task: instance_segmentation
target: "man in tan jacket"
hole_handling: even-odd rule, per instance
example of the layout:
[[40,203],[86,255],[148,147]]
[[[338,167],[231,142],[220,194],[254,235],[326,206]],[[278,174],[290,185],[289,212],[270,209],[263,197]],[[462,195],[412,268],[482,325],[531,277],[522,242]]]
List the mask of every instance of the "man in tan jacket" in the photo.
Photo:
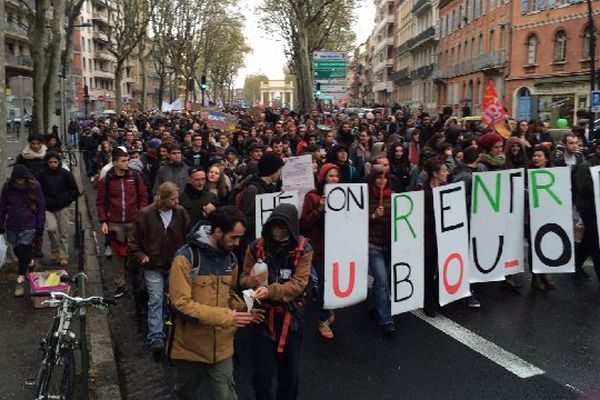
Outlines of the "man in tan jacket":
[[236,293],[237,285],[237,261],[232,252],[244,235],[246,222],[244,216],[235,207],[225,206],[210,214],[210,225],[200,226],[188,236],[187,243],[177,253],[172,264],[169,279],[169,295],[171,304],[175,310],[174,328],[170,346],[170,356],[176,367],[177,392],[180,400],[195,400],[202,375],[207,377],[209,387],[213,400],[233,400],[237,399],[233,384],[233,368],[232,361],[234,336],[237,328],[246,326],[253,322],[260,322],[264,319],[262,310],[255,310],[251,313],[245,311],[245,304]]

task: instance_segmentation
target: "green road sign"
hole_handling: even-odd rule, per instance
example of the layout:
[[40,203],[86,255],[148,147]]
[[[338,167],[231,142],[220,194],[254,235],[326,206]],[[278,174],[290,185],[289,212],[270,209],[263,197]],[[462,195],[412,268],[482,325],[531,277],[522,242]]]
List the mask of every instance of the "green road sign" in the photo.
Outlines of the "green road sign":
[[342,70],[315,70],[314,73],[314,78],[319,79],[341,78],[346,78],[346,70],[344,69]]
[[344,59],[344,61],[315,61],[313,62],[313,66],[315,70],[323,70],[342,69],[346,69],[347,65],[347,63]]

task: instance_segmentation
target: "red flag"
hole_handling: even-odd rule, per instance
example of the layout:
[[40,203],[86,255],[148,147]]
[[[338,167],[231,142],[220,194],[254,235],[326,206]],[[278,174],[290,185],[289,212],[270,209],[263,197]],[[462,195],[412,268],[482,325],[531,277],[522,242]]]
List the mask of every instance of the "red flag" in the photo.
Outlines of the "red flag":
[[493,82],[489,79],[486,89],[486,91],[483,103],[482,120],[487,126],[494,129],[505,138],[509,137],[510,133],[503,123],[507,119],[507,114],[502,104],[498,98],[494,86]]

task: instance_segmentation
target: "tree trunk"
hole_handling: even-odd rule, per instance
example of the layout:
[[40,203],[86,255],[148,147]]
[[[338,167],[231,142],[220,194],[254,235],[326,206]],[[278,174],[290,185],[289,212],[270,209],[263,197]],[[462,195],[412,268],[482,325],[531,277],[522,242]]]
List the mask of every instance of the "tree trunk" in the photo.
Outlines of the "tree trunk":
[[299,43],[297,65],[297,75],[299,78],[299,85],[298,90],[299,102],[302,112],[306,113],[310,113],[313,109],[312,84],[310,62],[310,58],[308,52],[308,33],[304,26],[298,26],[298,39]]
[[123,75],[124,69],[124,64],[125,60],[117,60],[115,71],[115,111],[119,116],[121,112],[122,96],[122,87],[121,83]]
[[164,64],[160,64],[159,71],[159,91],[157,108],[162,110],[162,104],[164,100],[165,82],[165,76],[166,74]]
[[[45,70],[44,43],[46,43],[45,27],[46,19],[46,13],[48,6],[48,0],[40,0],[35,2],[35,14],[29,29],[29,35],[30,43],[34,43],[39,45],[30,46],[30,53],[33,63],[33,96],[32,119],[32,131],[38,133],[43,133],[44,109],[44,90]],[[23,114],[23,109],[19,111]]]
[[[43,131],[49,134],[52,121],[52,117],[55,113],[57,107],[55,103],[55,95],[58,91],[57,87],[60,63],[62,50],[64,47],[64,30],[65,0],[53,0],[53,15],[50,40],[47,49],[47,56],[46,75],[43,88],[44,92],[44,112]],[[61,91],[60,96],[64,95]],[[66,90],[63,86],[62,90]],[[65,110],[61,110],[63,113]]]
[[141,93],[140,106],[140,111],[146,111],[147,90],[146,63],[144,51],[144,41],[140,41],[138,54],[140,67],[140,76],[139,78],[141,82]]

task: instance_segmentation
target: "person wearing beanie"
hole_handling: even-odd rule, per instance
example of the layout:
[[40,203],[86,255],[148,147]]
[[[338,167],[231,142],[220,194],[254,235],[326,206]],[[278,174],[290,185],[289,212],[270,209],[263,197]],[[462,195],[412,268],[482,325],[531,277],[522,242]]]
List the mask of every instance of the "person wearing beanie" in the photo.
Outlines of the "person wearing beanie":
[[495,132],[488,132],[479,138],[477,143],[484,151],[480,157],[480,162],[483,164],[487,171],[496,171],[505,169],[505,157],[503,152],[504,140],[502,136]]
[[18,260],[18,271],[17,282],[14,293],[15,297],[23,297],[25,290],[25,276],[30,268],[33,267],[32,251],[36,238],[43,235],[45,220],[45,199],[40,185],[30,170],[22,164],[16,164],[9,179],[3,186],[0,195],[0,234],[6,233],[6,240],[11,245]]
[[356,182],[358,178],[357,173],[355,168],[352,164],[349,158],[349,149],[344,145],[338,144],[334,145],[327,155],[327,162],[336,164],[340,170],[340,183],[352,183]]
[[45,157],[45,164],[44,168],[40,174],[39,181],[46,200],[45,204],[46,216],[45,226],[50,240],[51,250],[51,259],[54,261],[60,261],[60,267],[68,267],[69,220],[69,206],[79,197],[79,189],[72,173],[61,166],[62,162],[62,158],[60,154],[50,150]]
[[332,163],[326,163],[319,169],[316,188],[310,191],[305,196],[300,221],[300,232],[309,239],[313,247],[313,267],[317,274],[318,282],[319,316],[318,331],[323,338],[330,339],[335,338],[331,326],[336,318],[333,311],[323,309],[324,282],[324,253],[325,203],[324,188],[326,184],[335,184],[339,182],[340,175],[338,166]]

